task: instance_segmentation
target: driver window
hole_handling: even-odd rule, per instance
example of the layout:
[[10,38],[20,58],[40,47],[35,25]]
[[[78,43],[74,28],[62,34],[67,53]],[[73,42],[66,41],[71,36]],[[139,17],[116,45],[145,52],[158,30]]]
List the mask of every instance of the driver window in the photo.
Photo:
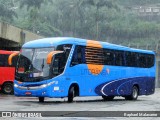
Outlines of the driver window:
[[64,53],[60,53],[60,54],[55,55],[53,63],[53,69],[52,67],[53,70],[52,71],[54,76],[61,74],[64,70],[65,65],[64,58]]

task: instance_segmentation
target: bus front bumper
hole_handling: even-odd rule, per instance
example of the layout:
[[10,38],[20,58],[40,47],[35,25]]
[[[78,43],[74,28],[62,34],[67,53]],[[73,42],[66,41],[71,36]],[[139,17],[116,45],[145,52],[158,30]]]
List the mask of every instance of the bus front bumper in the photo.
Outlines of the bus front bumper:
[[31,87],[21,86],[17,84],[14,84],[14,95],[17,96],[28,96],[32,97],[30,96],[35,97],[49,97],[50,95],[49,88],[50,86],[46,84],[40,85],[42,86],[37,86]]
[[51,82],[37,86],[32,86],[28,87],[20,85],[16,83],[14,83],[14,95],[17,96],[33,97],[59,97],[57,98],[61,97],[65,97],[66,95],[66,93],[64,93],[64,90],[60,89],[60,85],[58,88],[58,86],[54,84],[54,80],[53,82]]

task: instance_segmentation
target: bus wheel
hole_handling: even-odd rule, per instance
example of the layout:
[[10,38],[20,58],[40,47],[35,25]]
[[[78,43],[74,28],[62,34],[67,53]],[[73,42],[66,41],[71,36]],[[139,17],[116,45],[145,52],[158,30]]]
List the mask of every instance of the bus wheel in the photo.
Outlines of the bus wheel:
[[2,87],[2,90],[4,94],[13,94],[14,90],[13,87],[13,83],[7,82],[8,83],[4,83]]
[[68,94],[68,102],[71,102],[69,103],[73,102],[73,99],[75,95],[75,90],[73,85],[72,87],[70,87]]
[[114,96],[106,96],[102,95],[103,100],[108,101],[112,101],[114,98]]
[[139,91],[137,86],[133,86],[131,95],[127,96],[125,96],[125,99],[128,100],[137,100],[138,96],[138,93]]
[[40,103],[44,102],[44,97],[39,97],[39,102],[42,102]]

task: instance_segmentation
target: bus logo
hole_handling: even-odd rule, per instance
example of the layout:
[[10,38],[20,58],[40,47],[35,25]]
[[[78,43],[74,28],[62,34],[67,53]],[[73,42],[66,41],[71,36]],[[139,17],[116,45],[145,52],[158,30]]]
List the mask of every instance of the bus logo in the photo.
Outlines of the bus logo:
[[11,112],[2,112],[2,117],[11,117]]

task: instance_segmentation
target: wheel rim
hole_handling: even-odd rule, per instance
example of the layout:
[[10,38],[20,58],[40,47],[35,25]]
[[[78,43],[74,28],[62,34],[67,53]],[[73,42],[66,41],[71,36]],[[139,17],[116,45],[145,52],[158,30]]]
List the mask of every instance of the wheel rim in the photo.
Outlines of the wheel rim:
[[11,93],[12,89],[10,85],[6,85],[4,89],[5,92],[7,93]]
[[72,96],[74,99],[75,93],[74,89],[73,88]]
[[137,89],[135,87],[133,90],[133,98],[137,98],[138,94]]
[[74,87],[71,87],[69,91],[68,97],[68,101],[71,102],[72,102],[74,97],[75,97],[75,92]]

